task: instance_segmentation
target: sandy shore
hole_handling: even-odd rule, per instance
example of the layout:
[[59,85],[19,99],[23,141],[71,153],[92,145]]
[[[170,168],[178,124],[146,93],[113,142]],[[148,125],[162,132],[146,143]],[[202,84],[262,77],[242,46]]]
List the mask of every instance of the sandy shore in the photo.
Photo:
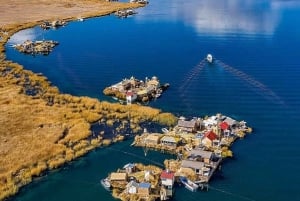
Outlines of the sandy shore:
[[[0,117],[0,201],[15,194],[19,188],[31,182],[33,178],[42,174],[46,171],[60,166],[67,162],[72,160],[105,143],[109,143],[100,137],[89,140],[91,123],[100,121],[107,124],[111,124],[115,121],[122,122],[122,126],[128,124],[128,117],[130,111],[130,125],[133,131],[140,131],[139,123],[143,121],[156,121],[166,125],[175,124],[176,119],[171,113],[163,113],[157,109],[135,105],[129,106],[108,103],[87,97],[76,97],[66,94],[60,94],[58,89],[50,84],[46,77],[38,75],[26,70],[19,64],[5,60],[5,52],[4,45],[11,35],[19,30],[37,25],[43,20],[60,19],[72,20],[81,17],[89,17],[105,15],[121,9],[138,7],[141,5],[126,3],[111,3],[100,0],[11,0],[0,0]],[[26,96],[26,90],[33,90],[37,92],[35,96]]]

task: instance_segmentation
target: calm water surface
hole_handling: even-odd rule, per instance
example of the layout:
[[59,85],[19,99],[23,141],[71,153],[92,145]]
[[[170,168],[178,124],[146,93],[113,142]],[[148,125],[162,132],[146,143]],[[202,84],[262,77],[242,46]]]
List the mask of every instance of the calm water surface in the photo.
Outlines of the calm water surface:
[[[173,200],[237,201],[241,200],[267,201],[300,200],[300,177],[299,168],[300,160],[299,135],[300,71],[300,27],[298,23],[300,16],[300,1],[286,0],[226,0],[222,1],[212,0],[182,0],[164,1],[152,0],[148,6],[138,10],[139,14],[123,20],[110,16],[69,23],[66,27],[56,30],[43,31],[38,27],[22,31],[13,36],[7,45],[7,58],[23,64],[25,68],[37,72],[41,72],[51,80],[62,92],[77,95],[91,96],[99,99],[113,101],[102,94],[103,88],[127,77],[134,76],[141,79],[155,75],[163,82],[169,82],[171,87],[162,97],[149,105],[180,115],[195,116],[210,115],[219,112],[247,122],[254,128],[254,133],[235,143],[233,149],[235,157],[225,161],[219,174],[212,180],[210,190],[206,192],[191,193],[184,189],[177,189]],[[105,177],[108,173],[129,162],[162,163],[163,159],[170,156],[152,152],[145,157],[142,149],[129,147],[130,140],[107,148],[101,148],[74,162],[64,169],[56,171],[24,188],[12,200],[24,201],[45,200],[115,200],[99,185],[99,179]],[[38,56],[34,57],[18,53],[9,46],[27,39],[52,39],[61,42],[49,56]],[[210,52],[216,59],[214,64],[210,66],[200,61]]]

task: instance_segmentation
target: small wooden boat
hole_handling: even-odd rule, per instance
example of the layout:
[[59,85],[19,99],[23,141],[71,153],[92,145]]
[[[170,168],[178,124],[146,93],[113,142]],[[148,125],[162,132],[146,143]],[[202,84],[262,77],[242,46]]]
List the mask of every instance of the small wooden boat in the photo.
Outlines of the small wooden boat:
[[183,185],[189,190],[193,192],[195,192],[199,187],[199,186],[187,178],[182,176],[178,178],[180,179],[180,180]]
[[107,178],[103,178],[105,179],[101,179],[101,181],[100,181],[102,185],[105,189],[110,190],[111,186],[110,180]]

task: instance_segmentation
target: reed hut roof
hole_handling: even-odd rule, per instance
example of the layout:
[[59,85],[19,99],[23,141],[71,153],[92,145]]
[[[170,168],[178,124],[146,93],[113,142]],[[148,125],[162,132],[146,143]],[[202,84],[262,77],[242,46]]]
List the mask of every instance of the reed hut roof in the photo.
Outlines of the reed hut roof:
[[230,126],[236,125],[237,123],[237,121],[229,117],[226,117],[224,121],[222,122],[225,122]]
[[127,173],[111,173],[110,178],[111,181],[123,181],[127,179]]
[[162,134],[151,134],[147,136],[145,140],[148,141],[153,141],[158,142],[162,136],[160,135]]

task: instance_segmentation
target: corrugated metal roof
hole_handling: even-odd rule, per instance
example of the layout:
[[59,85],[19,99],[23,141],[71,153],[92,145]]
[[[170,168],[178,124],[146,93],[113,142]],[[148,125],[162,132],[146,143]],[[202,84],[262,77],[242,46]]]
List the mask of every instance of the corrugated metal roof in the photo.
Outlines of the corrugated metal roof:
[[118,180],[116,181],[122,180],[126,180],[127,178],[127,174],[125,173],[111,173],[110,178],[111,181],[115,181]]
[[227,122],[224,121],[220,123],[220,127],[223,131],[224,130],[228,129],[229,125]]
[[206,151],[199,149],[194,149],[190,151],[189,154],[190,155],[201,156],[201,157],[210,159],[212,155],[212,152]]
[[208,131],[205,135],[204,137],[205,137],[212,141],[216,139],[217,139],[218,136],[212,131]]
[[150,183],[146,183],[144,182],[139,184],[139,188],[150,188],[151,186],[151,184]]
[[161,174],[161,179],[173,179],[174,177],[174,173],[172,172],[167,171],[163,171]]
[[237,122],[237,121],[229,117],[225,117],[227,118],[223,121],[227,123],[231,126],[238,123]]
[[200,168],[204,167],[204,163],[203,162],[193,161],[187,160],[183,160],[181,166],[182,167],[196,169],[202,169]]
[[194,128],[196,123],[196,121],[194,120],[188,121],[184,120],[180,120],[179,118],[178,125],[179,127]]

